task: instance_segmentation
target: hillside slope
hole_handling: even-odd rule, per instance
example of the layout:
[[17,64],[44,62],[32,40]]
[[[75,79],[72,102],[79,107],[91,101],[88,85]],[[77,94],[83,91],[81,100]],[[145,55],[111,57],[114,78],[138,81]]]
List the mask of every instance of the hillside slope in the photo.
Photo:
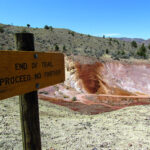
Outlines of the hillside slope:
[[[37,51],[60,51],[65,53],[68,55],[72,55],[70,54],[77,55],[90,56],[98,58],[98,59],[103,56],[107,57],[111,57],[114,59],[124,58],[127,59],[131,57],[138,58],[140,57],[138,55],[137,57],[137,52],[141,45],[137,43],[137,48],[131,46],[131,42],[124,41],[122,40],[109,38],[101,37],[96,37],[88,35],[81,34],[67,29],[49,28],[50,29],[20,27],[8,25],[0,24],[0,50],[11,50],[15,49],[14,44],[14,33],[21,32],[30,32],[34,34],[35,40],[35,47]],[[149,50],[147,47],[147,58],[149,55]]]

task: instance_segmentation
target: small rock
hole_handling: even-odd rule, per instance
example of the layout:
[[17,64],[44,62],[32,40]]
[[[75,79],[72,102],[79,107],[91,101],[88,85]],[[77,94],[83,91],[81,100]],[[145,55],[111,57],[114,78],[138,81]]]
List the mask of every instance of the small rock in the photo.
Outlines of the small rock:
[[93,148],[92,150],[99,150],[97,148]]
[[127,144],[130,146],[128,147],[132,147],[132,144],[131,143]]
[[105,141],[104,143],[99,146],[102,147],[107,147],[108,145],[107,141],[106,143]]

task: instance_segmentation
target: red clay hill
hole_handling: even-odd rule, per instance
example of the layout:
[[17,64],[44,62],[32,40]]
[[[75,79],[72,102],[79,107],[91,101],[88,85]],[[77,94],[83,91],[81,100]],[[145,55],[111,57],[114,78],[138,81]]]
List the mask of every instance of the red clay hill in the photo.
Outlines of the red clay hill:
[[102,61],[104,62],[96,61],[91,61],[89,62],[88,58],[80,58],[80,60],[74,60],[66,57],[65,73],[66,71],[66,80],[64,83],[42,89],[39,92],[39,98],[45,100],[49,101],[53,103],[68,107],[73,110],[78,111],[85,114],[94,114],[111,111],[133,105],[141,105],[150,104],[150,65],[148,62],[140,61],[133,62],[115,61]]

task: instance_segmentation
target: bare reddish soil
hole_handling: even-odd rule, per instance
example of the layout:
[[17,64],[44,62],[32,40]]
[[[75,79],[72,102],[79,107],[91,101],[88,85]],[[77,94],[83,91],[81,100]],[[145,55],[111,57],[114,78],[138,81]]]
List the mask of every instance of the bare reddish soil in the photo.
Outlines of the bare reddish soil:
[[137,105],[145,105],[150,104],[150,64],[144,63],[138,64],[140,63],[133,63],[133,64],[117,62],[113,62],[98,63],[90,64],[83,64],[75,63],[74,67],[72,67],[75,71],[73,75],[74,78],[70,80],[70,88],[64,84],[60,84],[39,90],[39,98],[45,100],[49,101],[53,103],[68,107],[73,110],[86,114],[96,114],[104,112],[107,112],[123,108],[128,106]]

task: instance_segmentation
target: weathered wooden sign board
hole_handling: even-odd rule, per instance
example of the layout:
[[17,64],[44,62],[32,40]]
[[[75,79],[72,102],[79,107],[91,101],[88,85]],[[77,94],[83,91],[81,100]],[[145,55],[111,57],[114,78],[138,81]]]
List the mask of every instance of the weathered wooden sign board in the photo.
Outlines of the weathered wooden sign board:
[[64,65],[64,55],[61,53],[55,53],[37,52],[7,51],[0,51],[0,100],[13,96],[22,94],[38,90],[39,88],[43,88],[47,86],[53,85],[64,81],[65,80]]

